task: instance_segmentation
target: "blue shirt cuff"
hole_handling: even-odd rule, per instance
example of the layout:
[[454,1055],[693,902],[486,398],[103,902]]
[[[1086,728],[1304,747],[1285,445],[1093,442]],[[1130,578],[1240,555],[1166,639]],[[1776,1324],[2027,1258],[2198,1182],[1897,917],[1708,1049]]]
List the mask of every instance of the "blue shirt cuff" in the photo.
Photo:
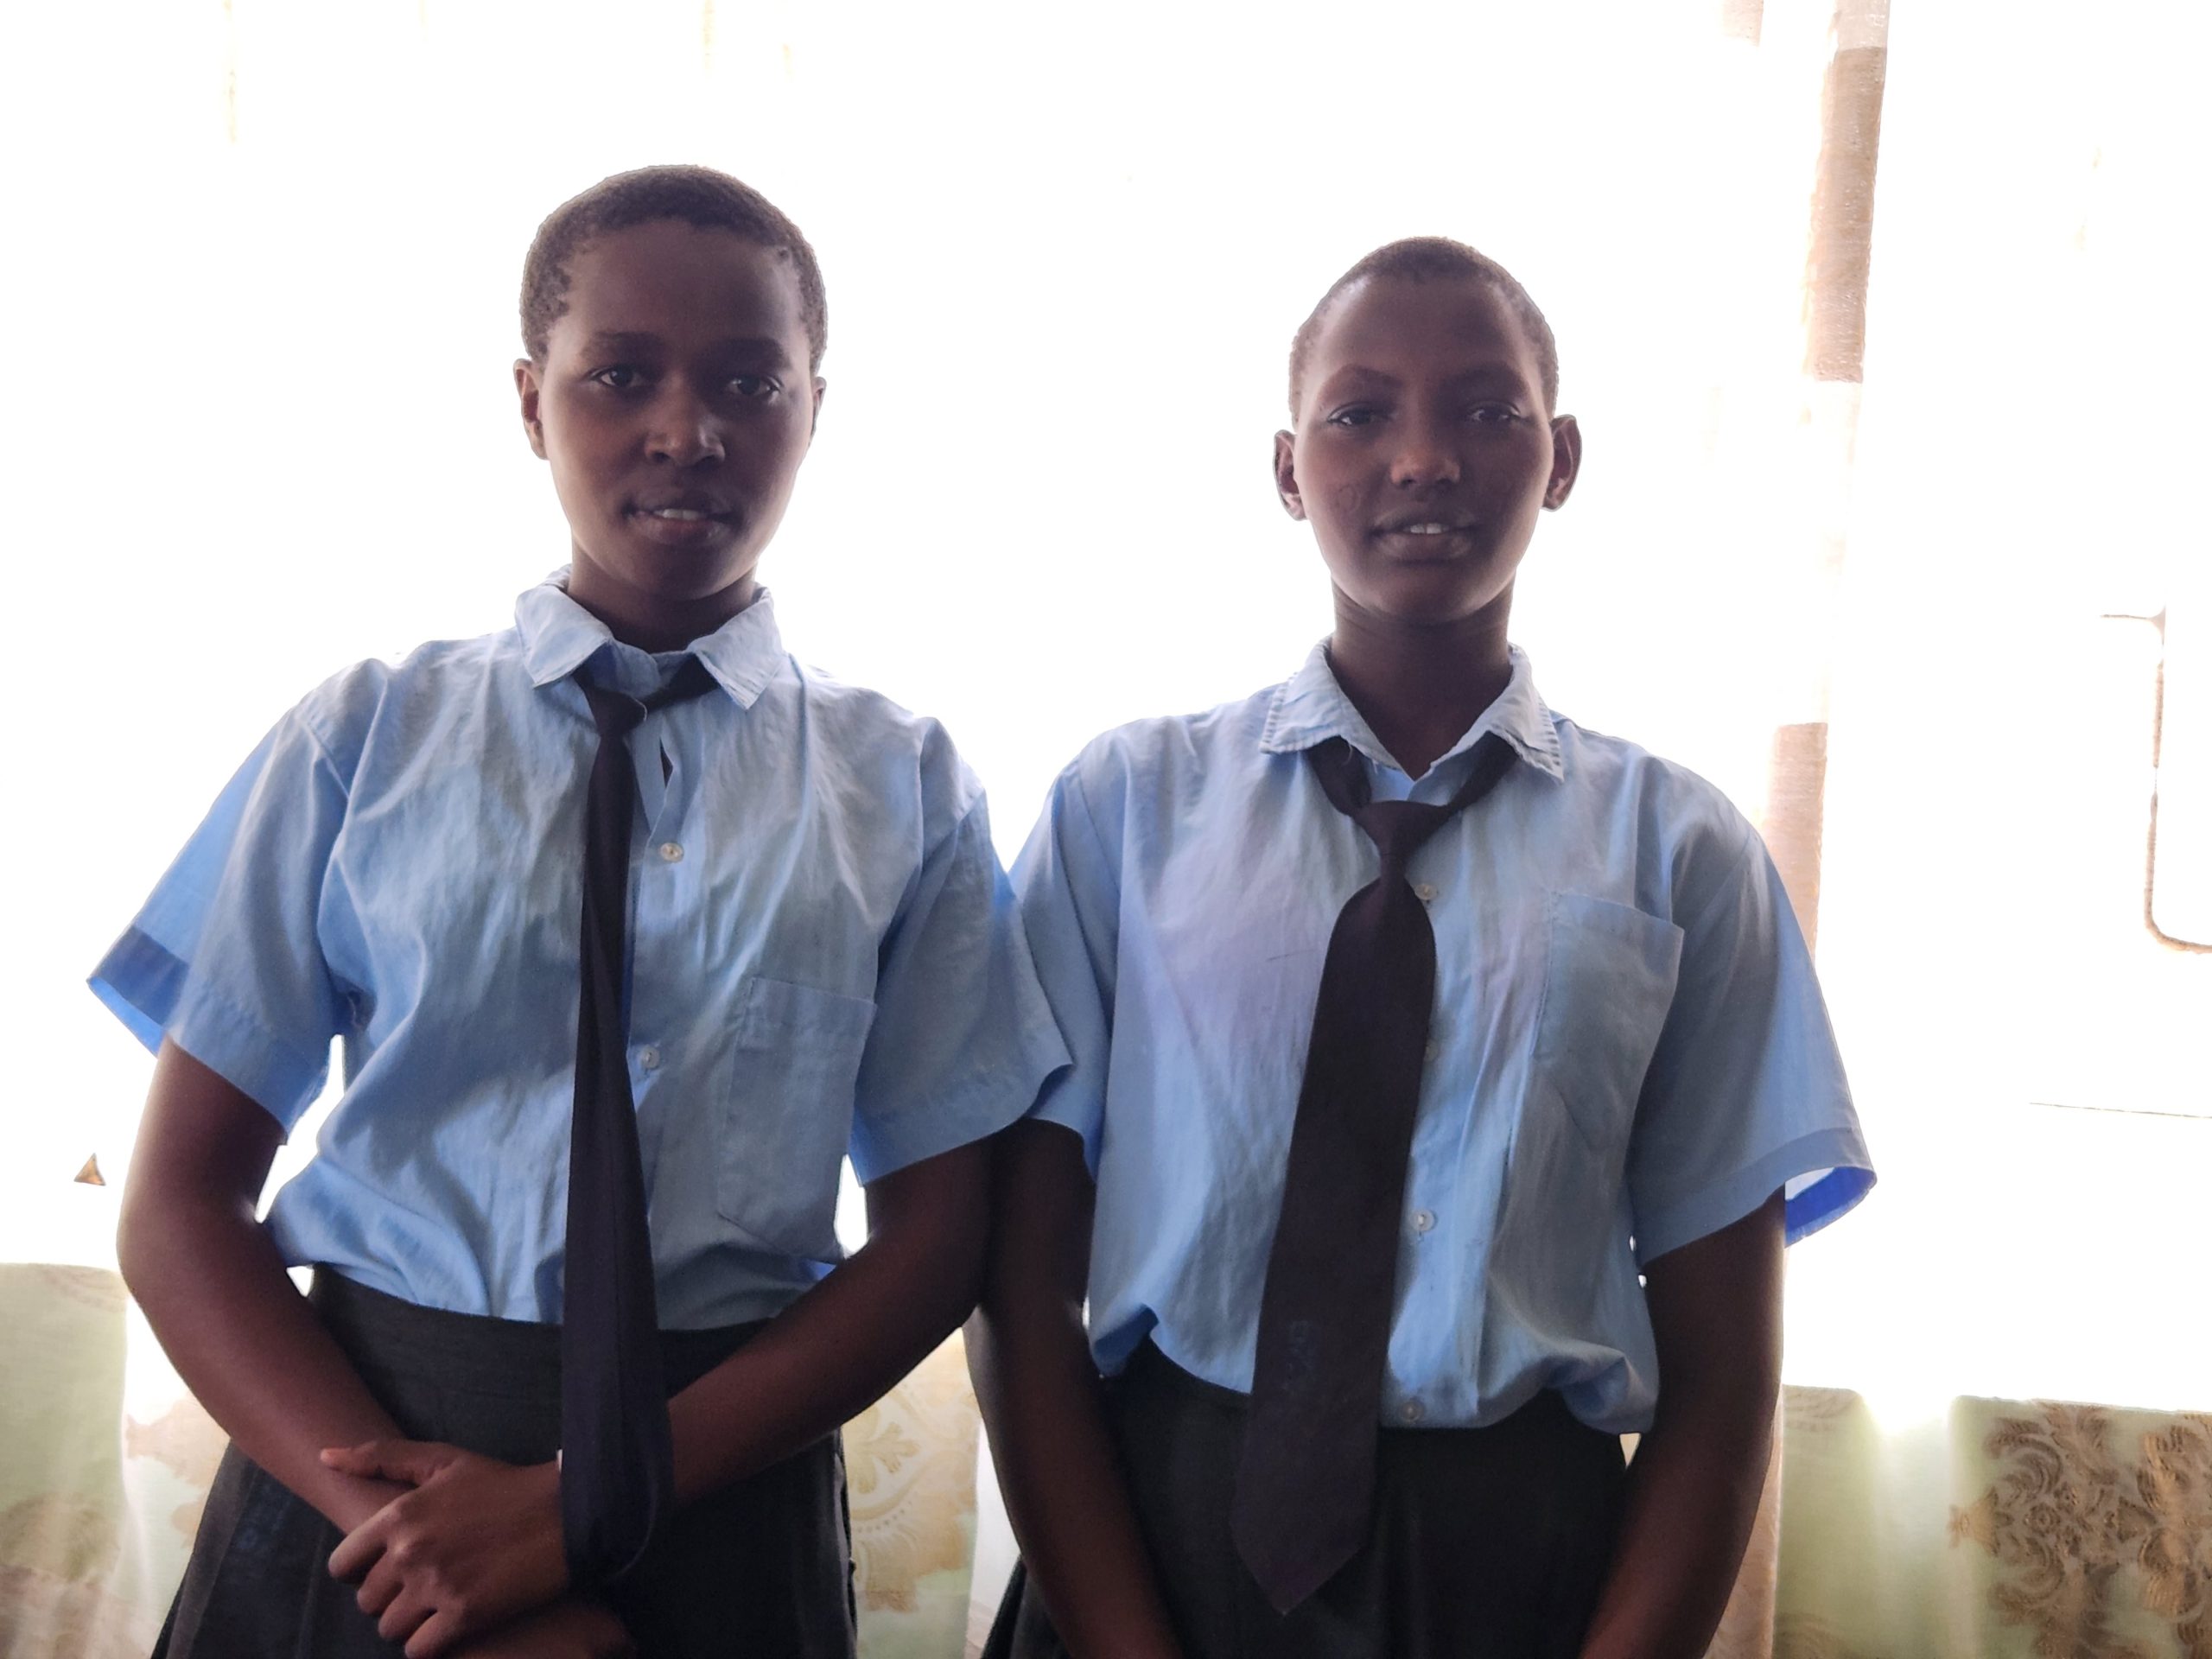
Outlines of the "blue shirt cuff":
[[203,982],[193,979],[188,964],[138,928],[133,928],[110,950],[88,981],[92,990],[149,1052],[157,1052],[164,1037],[254,1100],[288,1133],[319,1093],[327,1075],[327,1055],[306,1055],[273,1036],[257,1020]]
[[1785,1198],[1786,1243],[1793,1243],[1836,1220],[1864,1198],[1875,1181],[1860,1136],[1850,1127],[1834,1127],[1802,1136],[1719,1181],[1637,1220],[1636,1254],[1640,1267],[1751,1214],[1777,1191],[1789,1189]]
[[982,1073],[933,1100],[927,1109],[912,1109],[887,1119],[857,1115],[849,1152],[855,1179],[862,1186],[918,1162],[993,1135],[1025,1116],[1043,1079],[1067,1065],[1055,1033],[1048,1039],[1033,1039],[1017,1066]]

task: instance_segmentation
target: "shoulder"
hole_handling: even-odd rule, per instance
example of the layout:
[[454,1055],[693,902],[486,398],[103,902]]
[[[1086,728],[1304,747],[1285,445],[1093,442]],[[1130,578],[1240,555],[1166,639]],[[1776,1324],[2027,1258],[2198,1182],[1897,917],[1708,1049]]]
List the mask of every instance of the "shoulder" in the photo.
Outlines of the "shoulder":
[[914,779],[929,809],[963,814],[982,796],[981,785],[962,759],[948,729],[940,720],[912,710],[885,694],[802,664],[791,658],[791,673],[770,687],[763,696],[789,696],[797,701],[810,729],[810,741],[842,768],[888,782],[893,775]]
[[1054,792],[1077,791],[1092,812],[1118,817],[1135,803],[1169,809],[1205,790],[1238,789],[1270,759],[1261,746],[1269,711],[1281,687],[1271,686],[1244,698],[1197,713],[1141,719],[1109,729],[1088,743],[1062,772]]
[[1630,741],[1590,729],[1567,717],[1554,714],[1569,790],[1609,809],[1630,808],[1645,826],[1693,836],[1715,836],[1738,843],[1751,830],[1748,821],[1719,787],[1688,766],[1656,753]]
[[377,729],[397,723],[427,740],[446,721],[479,710],[505,677],[525,677],[518,636],[512,629],[471,639],[428,642],[396,658],[367,658],[337,671],[300,699],[286,720],[304,733],[342,772],[350,775]]
[[1564,768],[1566,794],[1577,817],[1634,842],[1637,887],[1681,920],[1694,915],[1720,890],[1764,871],[1765,851],[1754,827],[1719,787],[1690,768],[1624,739],[1592,730],[1554,713]]

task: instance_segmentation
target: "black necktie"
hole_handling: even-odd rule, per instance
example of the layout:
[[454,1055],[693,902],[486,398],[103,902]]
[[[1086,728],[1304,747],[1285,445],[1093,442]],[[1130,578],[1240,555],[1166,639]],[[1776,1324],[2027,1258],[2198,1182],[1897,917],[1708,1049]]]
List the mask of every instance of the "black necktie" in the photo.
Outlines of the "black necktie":
[[661,1369],[652,1258],[628,1060],[625,977],[632,836],[638,788],[626,739],[650,710],[705,693],[716,683],[693,656],[663,690],[644,702],[594,683],[584,669],[576,673],[600,734],[587,797],[579,1010],[563,1274],[561,1498],[565,1552],[573,1585],[585,1590],[616,1578],[635,1563],[673,1507],[674,1477],[671,1432]]
[[1485,794],[1513,766],[1513,750],[1493,733],[1478,741],[1467,781],[1446,804],[1370,801],[1367,772],[1344,739],[1329,739],[1307,754],[1329,801],[1359,825],[1381,853],[1381,874],[1344,905],[1327,948],[1260,1313],[1252,1400],[1233,1500],[1232,1531],[1239,1553],[1274,1606],[1286,1612],[1310,1596],[1362,1547],[1370,1532],[1378,1416],[1390,1332],[1403,1197],[1433,999],[1436,945],[1425,906],[1405,879],[1412,856],[1450,817]]

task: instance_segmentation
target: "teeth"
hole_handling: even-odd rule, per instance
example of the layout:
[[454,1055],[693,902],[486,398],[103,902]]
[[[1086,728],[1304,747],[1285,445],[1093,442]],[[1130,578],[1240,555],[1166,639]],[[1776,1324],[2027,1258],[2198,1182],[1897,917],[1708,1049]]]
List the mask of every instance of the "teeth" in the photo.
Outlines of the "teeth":
[[690,522],[703,521],[711,516],[707,513],[692,510],[672,508],[648,509],[649,515],[659,518],[680,522]]
[[1440,535],[1446,532],[1446,527],[1440,524],[1427,523],[1401,527],[1401,533],[1421,535]]

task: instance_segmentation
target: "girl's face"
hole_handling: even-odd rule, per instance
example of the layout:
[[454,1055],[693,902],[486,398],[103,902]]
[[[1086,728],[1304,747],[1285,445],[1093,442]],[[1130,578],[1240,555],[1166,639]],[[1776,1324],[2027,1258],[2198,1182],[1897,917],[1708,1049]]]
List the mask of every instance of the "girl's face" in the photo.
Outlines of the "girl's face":
[[669,220],[629,227],[591,241],[569,261],[568,308],[550,331],[543,362],[515,365],[524,419],[534,451],[550,463],[556,491],[573,534],[570,594],[636,642],[666,650],[709,631],[752,601],[756,564],[780,521],[811,436],[823,384],[812,377],[797,282],[788,257],[732,233]]
[[1535,353],[1523,329],[1496,289],[1473,280],[1374,277],[1345,290],[1328,313],[1309,353],[1296,432],[1277,434],[1275,470],[1281,499],[1293,517],[1310,522],[1342,603],[1384,620],[1425,625],[1455,623],[1510,606],[1511,585],[1541,510],[1562,505],[1574,481],[1581,442],[1572,416],[1551,417]]

